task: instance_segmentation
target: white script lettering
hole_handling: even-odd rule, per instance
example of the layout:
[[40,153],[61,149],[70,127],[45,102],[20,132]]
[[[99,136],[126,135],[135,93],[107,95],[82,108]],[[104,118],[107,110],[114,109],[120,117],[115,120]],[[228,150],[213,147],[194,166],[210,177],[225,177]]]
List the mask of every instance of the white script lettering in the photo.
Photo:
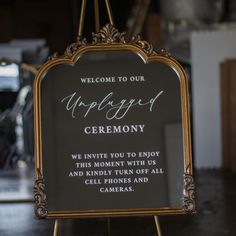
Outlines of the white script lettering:
[[147,99],[147,101],[142,101],[144,100],[140,98],[136,99],[123,99],[119,102],[116,103],[113,99],[114,93],[113,91],[109,93],[100,101],[85,102],[80,95],[76,92],[73,93],[68,96],[64,97],[61,101],[61,103],[67,102],[66,103],[66,107],[65,105],[66,110],[71,112],[72,118],[75,118],[78,111],[80,107],[86,108],[85,109],[84,118],[94,109],[100,112],[106,109],[106,118],[109,120],[115,119],[119,120],[125,117],[130,110],[135,107],[137,107],[135,108],[147,106],[150,113],[151,111],[152,113],[154,105],[159,97],[162,95],[163,91],[160,91],[158,94],[153,97]]

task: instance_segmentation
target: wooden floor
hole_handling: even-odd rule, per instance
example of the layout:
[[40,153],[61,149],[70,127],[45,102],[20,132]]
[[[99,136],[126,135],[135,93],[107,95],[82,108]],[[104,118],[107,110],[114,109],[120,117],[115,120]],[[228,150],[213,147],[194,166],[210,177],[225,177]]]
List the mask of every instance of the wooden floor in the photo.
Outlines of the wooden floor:
[[[198,214],[191,216],[164,216],[160,217],[163,236],[236,236],[236,175],[225,173],[218,171],[198,171],[196,175],[198,204]],[[60,223],[60,236],[97,236],[108,235],[108,229],[111,236],[152,236],[156,235],[154,221],[153,217],[136,217],[134,218],[117,218],[111,219],[110,229],[107,228],[107,219],[62,220]],[[54,221],[48,220],[39,220],[35,219],[33,209],[35,204],[31,203],[18,203],[12,204],[0,203],[0,236],[53,236],[53,227]]]

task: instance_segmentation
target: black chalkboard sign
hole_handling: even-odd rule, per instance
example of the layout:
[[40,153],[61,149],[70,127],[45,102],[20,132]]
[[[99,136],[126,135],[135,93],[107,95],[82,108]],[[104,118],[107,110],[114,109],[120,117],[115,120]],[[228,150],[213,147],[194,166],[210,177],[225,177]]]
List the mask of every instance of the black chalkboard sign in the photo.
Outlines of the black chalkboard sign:
[[36,213],[38,217],[43,218],[142,215],[175,214],[194,212],[195,208],[190,142],[188,100],[187,79],[181,66],[164,51],[156,53],[147,42],[141,41],[139,37],[133,38],[131,42],[126,42],[123,36],[112,26],[108,25],[92,37],[94,43],[87,45],[83,40],[71,45],[62,57],[56,55],[43,65],[36,78],[35,85],[35,99],[36,181],[35,189]]

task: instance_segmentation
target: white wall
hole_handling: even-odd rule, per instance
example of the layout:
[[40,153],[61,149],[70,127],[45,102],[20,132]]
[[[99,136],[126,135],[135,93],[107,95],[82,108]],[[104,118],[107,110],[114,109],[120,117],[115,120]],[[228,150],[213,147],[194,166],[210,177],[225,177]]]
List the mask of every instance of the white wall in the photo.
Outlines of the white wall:
[[200,32],[193,32],[191,36],[191,49],[192,71],[193,110],[193,126],[194,130],[193,134],[194,142],[194,150],[195,166],[198,168],[219,168],[222,164],[222,154],[221,131],[220,86],[220,71],[219,64],[227,58],[236,58],[236,30],[220,30],[222,31]]

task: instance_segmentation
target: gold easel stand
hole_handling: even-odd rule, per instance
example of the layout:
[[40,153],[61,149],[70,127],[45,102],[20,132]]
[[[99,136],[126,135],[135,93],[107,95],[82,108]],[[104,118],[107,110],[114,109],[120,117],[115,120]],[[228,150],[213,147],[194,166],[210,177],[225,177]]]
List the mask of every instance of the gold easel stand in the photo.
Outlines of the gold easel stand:
[[[87,0],[82,0],[81,10],[80,17],[79,25],[78,34],[77,38],[81,38],[83,33],[84,20],[85,16],[86,6]],[[96,31],[97,33],[100,29],[100,21],[99,4],[99,0],[94,0],[94,7],[95,21]],[[114,23],[111,8],[109,0],[105,0],[106,6],[107,11],[109,19],[109,23],[112,25],[114,25]]]
[[54,225],[54,229],[53,236],[58,236],[58,232],[59,230],[58,229],[59,221],[60,220],[56,219]]
[[158,216],[154,216],[155,223],[156,227],[157,233],[158,236],[162,236],[162,234],[159,220]]
[[[82,3],[80,17],[79,25],[78,34],[77,38],[80,39],[82,38],[83,32],[84,20],[85,16],[86,6],[87,0],[82,0]],[[100,29],[100,21],[99,4],[99,0],[94,0],[94,7],[95,21],[96,31],[98,32]],[[109,0],[105,0],[106,6],[107,11],[109,19],[109,23],[112,25],[114,25],[113,17]],[[157,236],[162,236],[160,224],[158,216],[154,216],[155,223],[157,232]],[[59,236],[59,219],[56,219],[55,222],[54,227],[54,231],[53,236]],[[111,236],[110,218],[108,218],[107,221],[107,236]]]

